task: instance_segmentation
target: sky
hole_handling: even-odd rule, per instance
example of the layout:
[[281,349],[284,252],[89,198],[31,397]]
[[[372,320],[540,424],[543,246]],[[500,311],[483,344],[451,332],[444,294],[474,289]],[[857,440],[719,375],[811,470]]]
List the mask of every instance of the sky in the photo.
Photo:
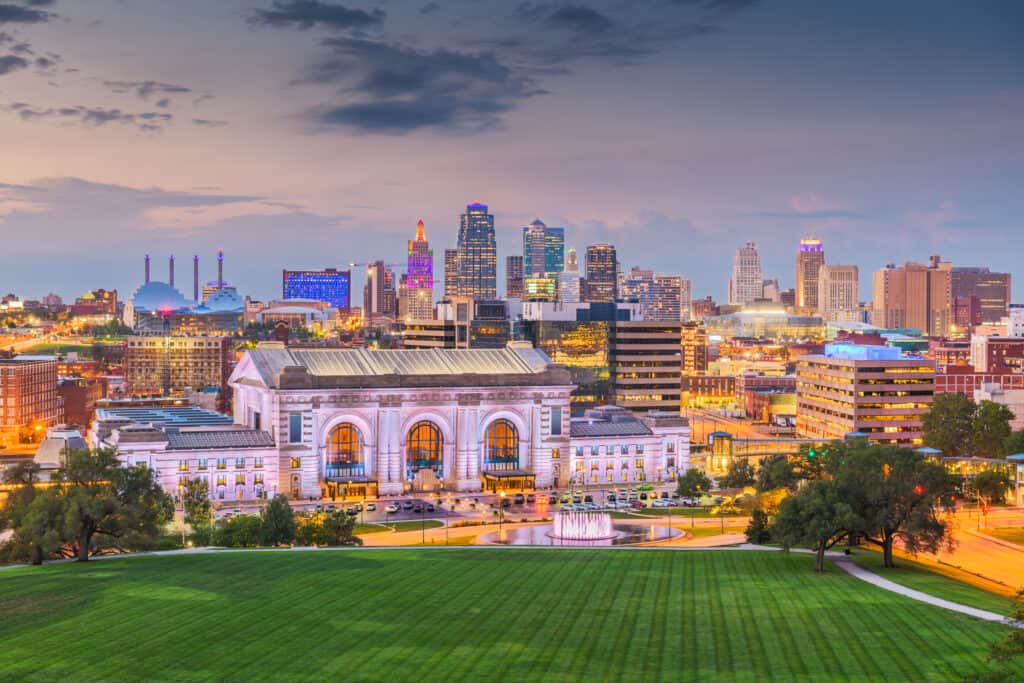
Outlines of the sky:
[[[760,247],[765,275],[793,287],[796,246],[803,235],[822,239],[827,262],[860,266],[863,299],[870,299],[870,273],[890,262],[923,261],[935,253],[957,265],[980,265],[1014,273],[1015,300],[1024,297],[1020,264],[1024,243],[1024,4],[1015,0],[822,2],[814,0],[620,0],[567,2],[248,0],[0,0],[0,290],[33,299],[53,290],[68,299],[99,286],[129,294],[141,283],[143,254],[152,254],[154,279],[165,279],[167,255],[177,255],[179,288],[190,291],[192,254],[200,254],[204,280],[215,278],[215,250],[225,249],[226,279],[259,300],[280,295],[280,269],[333,267],[379,259],[400,264],[421,217],[441,272],[443,248],[455,246],[459,216],[468,202],[485,202],[495,213],[499,258],[521,251],[521,228],[535,218],[566,228],[567,245],[613,242],[622,264],[690,277],[694,296],[725,300],[734,250],[750,239]],[[355,269],[353,287],[360,291],[365,273]]]

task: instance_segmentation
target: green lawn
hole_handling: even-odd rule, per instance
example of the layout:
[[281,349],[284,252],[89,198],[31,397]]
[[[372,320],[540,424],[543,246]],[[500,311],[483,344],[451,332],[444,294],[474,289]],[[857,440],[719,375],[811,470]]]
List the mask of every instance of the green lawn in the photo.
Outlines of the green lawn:
[[943,575],[931,570],[926,566],[902,557],[895,557],[895,567],[888,569],[882,568],[882,557],[880,553],[862,549],[853,551],[852,558],[855,563],[879,574],[897,583],[944,599],[1007,615],[1012,608],[1013,600]]
[[326,551],[257,551],[118,559],[0,571],[0,678],[4,681],[500,681],[825,681],[957,681],[965,674],[986,670],[986,647],[1007,633],[1007,628],[917,603],[866,584],[835,569],[816,576],[809,555],[735,551],[575,550],[459,548]]
[[25,350],[26,354],[49,355],[65,355],[70,352],[78,352],[80,358],[91,358],[92,346],[90,345],[70,343],[50,343],[48,342],[35,345]]
[[392,528],[396,531],[406,531],[419,530],[422,528],[430,529],[444,526],[443,522],[436,520],[424,520],[421,525],[421,521],[405,521],[391,522],[386,525],[382,524],[356,524],[353,532],[357,535],[377,533],[390,531]]
[[982,533],[989,535],[1002,540],[1024,546],[1024,527],[989,527],[982,530]]

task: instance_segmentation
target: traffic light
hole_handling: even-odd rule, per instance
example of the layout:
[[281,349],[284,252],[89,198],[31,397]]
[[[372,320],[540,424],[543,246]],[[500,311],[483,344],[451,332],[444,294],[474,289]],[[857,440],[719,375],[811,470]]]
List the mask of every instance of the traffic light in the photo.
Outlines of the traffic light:
[[919,484],[914,487],[914,492],[919,495],[922,495],[924,492],[924,488]]

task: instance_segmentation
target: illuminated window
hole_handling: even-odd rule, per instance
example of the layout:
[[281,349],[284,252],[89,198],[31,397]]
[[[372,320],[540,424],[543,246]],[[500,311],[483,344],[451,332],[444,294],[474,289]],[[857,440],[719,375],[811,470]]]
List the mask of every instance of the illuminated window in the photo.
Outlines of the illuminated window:
[[490,424],[485,432],[484,447],[485,445],[484,460],[485,468],[489,470],[513,470],[518,468],[519,462],[519,435],[514,425],[508,419],[498,419]]
[[408,435],[407,442],[407,456],[406,473],[407,479],[413,479],[418,471],[431,469],[438,477],[442,476],[443,454],[443,437],[437,425],[428,421],[420,421],[413,425]]
[[226,458],[218,458],[216,462],[216,466],[218,470],[221,470],[226,469]]
[[297,469],[301,467],[301,462],[300,458],[296,457],[292,457],[290,460],[290,467],[293,469]]
[[187,472],[189,468],[188,460],[179,460],[178,467],[179,472]]
[[201,470],[207,470],[208,466],[208,460],[205,458],[201,458],[198,462],[198,469]]
[[361,434],[357,427],[350,423],[342,423],[332,428],[327,438],[327,452],[326,473],[328,477],[339,478],[364,475],[363,451],[363,442]]
[[552,459],[556,459],[560,458],[560,449],[558,448],[553,448],[551,453],[551,457]]

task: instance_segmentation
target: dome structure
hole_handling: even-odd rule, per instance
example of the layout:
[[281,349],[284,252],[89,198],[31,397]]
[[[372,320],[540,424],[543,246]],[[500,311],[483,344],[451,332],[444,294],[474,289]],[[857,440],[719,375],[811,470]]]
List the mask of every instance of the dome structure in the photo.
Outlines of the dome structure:
[[242,299],[234,288],[223,288],[212,293],[209,297],[197,310],[197,312],[204,313],[238,312],[244,311],[245,305]]
[[137,312],[142,311],[150,312],[157,311],[174,311],[190,307],[191,303],[176,289],[165,283],[156,281],[151,281],[139,287],[133,295],[131,301],[133,309]]

